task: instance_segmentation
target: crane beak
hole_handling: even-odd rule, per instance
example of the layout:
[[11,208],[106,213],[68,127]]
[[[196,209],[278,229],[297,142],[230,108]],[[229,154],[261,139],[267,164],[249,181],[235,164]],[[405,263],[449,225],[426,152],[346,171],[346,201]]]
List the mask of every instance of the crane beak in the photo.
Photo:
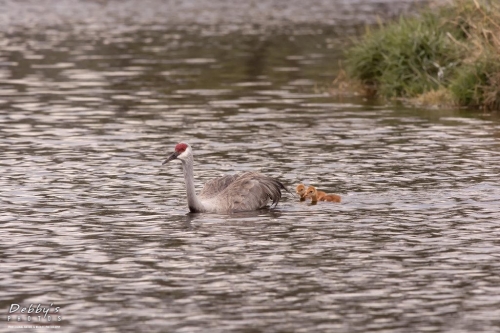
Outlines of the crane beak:
[[167,159],[162,162],[162,165],[164,165],[169,162],[175,159],[177,159],[178,154],[176,153],[178,152],[174,152],[168,156]]

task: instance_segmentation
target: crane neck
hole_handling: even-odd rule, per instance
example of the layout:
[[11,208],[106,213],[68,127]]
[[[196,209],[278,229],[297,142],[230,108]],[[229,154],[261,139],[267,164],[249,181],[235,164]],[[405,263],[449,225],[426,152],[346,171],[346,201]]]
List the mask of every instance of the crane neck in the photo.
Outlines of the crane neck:
[[187,194],[188,205],[191,212],[200,212],[204,211],[202,202],[197,196],[195,190],[194,182],[193,163],[193,157],[189,156],[186,160],[182,160],[183,170],[186,188]]

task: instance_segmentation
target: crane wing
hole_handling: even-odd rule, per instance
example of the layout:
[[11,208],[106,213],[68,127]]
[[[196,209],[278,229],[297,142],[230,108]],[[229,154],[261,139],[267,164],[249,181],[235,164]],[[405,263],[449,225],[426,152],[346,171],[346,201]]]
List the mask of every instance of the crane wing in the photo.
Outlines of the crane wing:
[[242,175],[241,172],[240,174],[228,175],[210,180],[210,181],[206,182],[203,188],[199,193],[200,198],[208,199],[213,197],[221,193],[225,189],[232,183]]
[[230,212],[250,211],[265,207],[270,199],[272,200],[272,204],[277,205],[281,197],[281,190],[287,190],[282,183],[273,178],[254,172],[246,172],[248,173],[241,174],[220,193],[220,199],[228,203]]

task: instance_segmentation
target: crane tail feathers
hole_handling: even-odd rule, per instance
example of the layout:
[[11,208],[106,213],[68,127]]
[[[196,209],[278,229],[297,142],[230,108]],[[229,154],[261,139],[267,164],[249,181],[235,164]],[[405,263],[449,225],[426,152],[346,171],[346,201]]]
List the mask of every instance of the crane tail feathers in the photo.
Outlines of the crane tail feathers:
[[286,191],[290,193],[290,191],[279,181],[273,178],[267,178],[268,182],[265,183],[269,197],[272,201],[271,208],[272,206],[276,207],[278,204],[282,196],[282,190]]

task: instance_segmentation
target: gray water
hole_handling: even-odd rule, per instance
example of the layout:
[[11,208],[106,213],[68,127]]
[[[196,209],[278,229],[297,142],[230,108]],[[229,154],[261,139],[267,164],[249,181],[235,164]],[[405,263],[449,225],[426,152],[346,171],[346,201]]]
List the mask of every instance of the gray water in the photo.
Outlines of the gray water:
[[[297,1],[286,3],[275,1],[245,2],[171,1],[42,1],[5,2],[0,19],[0,308],[1,332],[500,332],[500,119],[494,115],[456,110],[424,110],[354,98],[329,96],[325,91],[335,75],[345,40],[361,23],[372,22],[376,13],[406,11],[411,2],[371,1],[313,1],[306,6]],[[188,214],[180,163],[161,166],[161,162],[179,140],[191,143],[195,154],[195,171],[198,188],[212,177],[253,169],[278,178],[292,190],[301,181],[343,196],[342,204],[299,202],[294,195],[286,194],[276,209],[232,215]],[[50,307],[51,320],[15,313],[8,323],[10,305]],[[39,329],[17,328],[24,325],[55,326]]]

